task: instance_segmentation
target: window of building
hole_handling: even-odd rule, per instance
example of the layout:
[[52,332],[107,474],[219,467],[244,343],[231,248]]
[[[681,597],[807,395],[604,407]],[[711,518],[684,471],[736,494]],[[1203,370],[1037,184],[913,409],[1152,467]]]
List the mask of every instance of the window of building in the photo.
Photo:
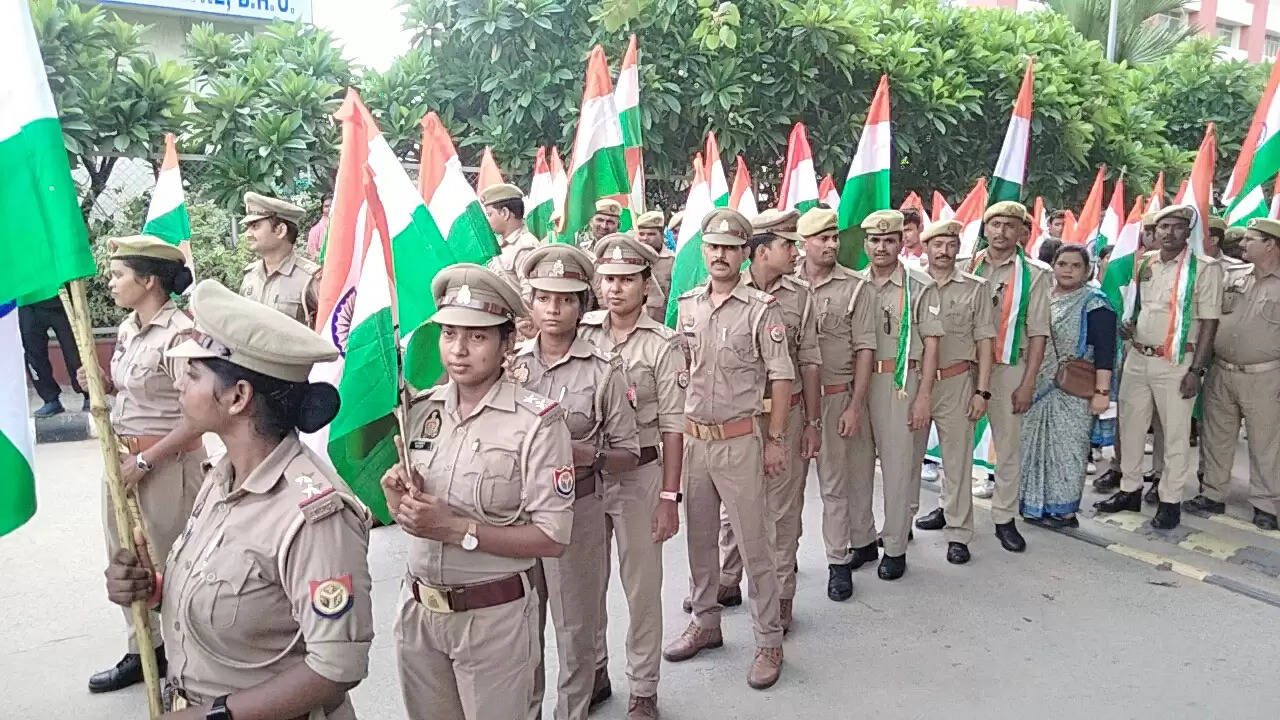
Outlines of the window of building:
[[1215,35],[1220,45],[1224,47],[1233,48],[1237,46],[1236,38],[1237,32],[1237,28],[1229,25],[1217,24],[1215,27]]
[[1268,34],[1266,37],[1264,47],[1264,56],[1270,58],[1274,58],[1280,55],[1280,36]]
[[1187,25],[1187,17],[1185,12],[1180,10],[1174,10],[1169,12],[1157,14],[1154,18],[1154,22],[1159,26],[1171,29],[1178,29]]

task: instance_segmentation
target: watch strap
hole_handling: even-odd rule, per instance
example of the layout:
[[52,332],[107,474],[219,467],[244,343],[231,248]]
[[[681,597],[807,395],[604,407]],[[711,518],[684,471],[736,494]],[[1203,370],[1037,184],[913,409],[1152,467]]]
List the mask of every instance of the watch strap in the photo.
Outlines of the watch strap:
[[223,695],[216,698],[207,712],[205,716],[207,720],[233,720],[233,716],[227,705],[229,695]]
[[682,501],[683,497],[682,493],[678,491],[660,491],[659,496],[661,500],[669,500],[678,503]]

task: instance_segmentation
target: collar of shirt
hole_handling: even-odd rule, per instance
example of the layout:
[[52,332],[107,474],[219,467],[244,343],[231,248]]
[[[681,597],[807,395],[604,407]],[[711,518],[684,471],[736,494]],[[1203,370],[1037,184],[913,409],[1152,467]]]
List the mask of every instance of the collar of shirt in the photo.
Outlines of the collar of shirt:
[[264,273],[269,276],[278,274],[285,275],[292,275],[296,265],[296,252],[290,251],[286,258],[275,271],[267,271],[265,260],[260,258],[258,262],[261,263]]
[[[660,329],[666,326],[652,318],[642,309],[638,316],[634,327],[627,337],[629,339],[637,330],[644,329]],[[607,311],[601,311],[597,317],[592,317],[589,313],[587,318],[584,318],[583,324],[586,325],[598,326],[607,331],[611,330],[610,313]]]
[[592,345],[578,334],[564,356],[551,363],[545,363],[541,354],[538,350],[540,346],[541,335],[540,331],[532,340],[520,347],[516,354],[518,356],[530,355],[535,353],[538,360],[546,365],[546,369],[550,370],[568,361],[572,358],[588,358],[593,356]]
[[[903,278],[907,273],[905,266],[899,261],[893,271],[886,281],[901,287]],[[883,287],[884,282],[878,282],[873,273],[871,276],[872,283],[879,287]]]
[[818,281],[813,280],[806,275],[804,271],[804,262],[799,262],[794,276],[807,282],[811,290],[815,291],[833,280],[854,278],[857,275],[852,271],[838,263],[834,265],[829,273],[822,279]]
[[230,490],[233,468],[229,456],[225,456],[214,468],[216,486],[220,487],[228,499],[234,499],[247,493],[262,494],[270,491],[279,481],[289,462],[301,452],[301,446],[296,433],[289,433],[248,476],[238,489]]
[[778,276],[770,287],[762,287],[758,286],[752,273],[749,270],[741,274],[741,284],[766,292],[773,295],[783,284],[784,280],[782,275]]
[[[167,326],[170,322],[173,316],[178,310],[172,299],[166,301],[156,313],[146,324],[147,327],[154,326]],[[127,329],[137,332],[145,329],[139,324],[138,319],[137,312],[133,311],[126,318],[124,322]]]
[[515,244],[520,238],[526,227],[522,224],[499,238],[499,245],[504,248]]
[[[505,378],[499,378],[493,385],[482,399],[472,409],[466,418],[459,419],[466,420],[476,415],[486,407],[490,407],[507,412],[515,411],[515,394],[517,387],[514,382],[510,382]],[[443,389],[440,397],[444,400],[445,411],[456,418],[458,414],[458,389],[455,381],[449,380]]]
[[953,269],[949,275],[941,280],[938,280],[935,276],[933,279],[936,285],[940,288],[945,286],[953,282],[962,283],[967,282],[968,279],[965,277],[964,273],[960,271],[959,267],[953,267]]
[[1278,266],[1265,273],[1260,272],[1256,265],[1252,265],[1249,273],[1261,279],[1270,276],[1280,277],[1280,266]]
[[[736,299],[744,303],[750,303],[749,287],[743,283],[740,276],[739,282],[734,286],[729,295],[729,299]],[[711,297],[712,286],[709,279],[703,292],[697,297],[702,300],[710,301]]]
[[1189,247],[1185,248],[1168,261],[1163,260],[1160,250],[1153,251],[1154,255],[1151,259],[1152,263],[1163,265],[1166,264],[1176,264],[1182,261],[1184,257],[1189,250]]

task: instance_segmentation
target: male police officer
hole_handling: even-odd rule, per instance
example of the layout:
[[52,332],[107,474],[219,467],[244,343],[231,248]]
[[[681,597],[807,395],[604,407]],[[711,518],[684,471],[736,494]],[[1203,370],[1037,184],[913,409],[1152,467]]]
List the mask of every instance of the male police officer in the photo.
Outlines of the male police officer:
[[318,302],[318,289],[321,266],[295,252],[295,242],[298,236],[298,224],[306,213],[303,209],[291,203],[252,192],[244,194],[245,216],[241,223],[247,231],[250,250],[259,258],[245,266],[240,294],[273,308],[310,327],[314,325]]

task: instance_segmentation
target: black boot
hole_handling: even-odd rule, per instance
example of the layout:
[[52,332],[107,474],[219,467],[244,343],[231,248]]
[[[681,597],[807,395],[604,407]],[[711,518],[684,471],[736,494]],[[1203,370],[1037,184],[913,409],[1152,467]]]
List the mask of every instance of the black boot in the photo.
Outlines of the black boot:
[[[143,674],[141,658],[138,653],[128,653],[112,668],[93,674],[89,680],[88,686],[90,693],[100,693],[111,692],[122,689],[143,681]],[[163,677],[166,672],[167,666],[163,646],[156,648],[156,656],[159,674]]]
[[936,509],[925,515],[918,518],[914,521],[915,527],[924,530],[938,530],[944,528],[946,523],[944,512],[941,507]]
[[967,563],[970,559],[970,553],[967,545],[957,542],[949,542],[946,558],[949,563],[958,565]]
[[593,708],[611,697],[611,683],[609,678],[607,666],[597,668],[594,680],[592,694],[589,704],[589,708]]
[[840,602],[850,599],[853,593],[852,569],[851,564],[829,564],[829,577],[827,591],[828,598],[833,601]]
[[878,559],[879,555],[877,544],[874,543],[853,549],[853,558],[849,565],[851,569],[856,570],[865,563],[874,562]]
[[1141,510],[1142,496],[1141,490],[1127,492],[1122,490],[1115,493],[1106,499],[1094,503],[1094,507],[1101,513],[1113,513],[1123,511],[1139,512]]
[[1176,528],[1180,522],[1180,515],[1181,505],[1178,503],[1171,503],[1159,502],[1155,515],[1151,521],[1152,528],[1167,530]]
[[1254,509],[1253,524],[1260,529],[1273,531],[1280,529],[1280,525],[1276,514],[1267,512],[1255,507]]
[[1196,497],[1183,503],[1183,507],[1188,510],[1194,512],[1200,512],[1210,514],[1221,514],[1225,512],[1225,503],[1214,501],[1202,495],[1197,495]]
[[906,568],[906,562],[905,555],[895,556],[886,555],[881,560],[877,570],[877,574],[880,579],[890,581],[901,578],[905,572]]
[[995,533],[1001,544],[1004,549],[1011,552],[1023,552],[1026,548],[1025,540],[1021,535],[1017,528],[1014,520],[1009,521],[995,526]]
[[1149,482],[1151,486],[1143,497],[1144,501],[1149,504],[1154,504],[1159,502],[1159,496],[1158,489],[1161,478],[1157,475],[1148,475],[1144,477],[1144,482]]
[[1095,491],[1102,492],[1112,492],[1119,489],[1122,473],[1114,469],[1109,469],[1094,480],[1092,484]]

